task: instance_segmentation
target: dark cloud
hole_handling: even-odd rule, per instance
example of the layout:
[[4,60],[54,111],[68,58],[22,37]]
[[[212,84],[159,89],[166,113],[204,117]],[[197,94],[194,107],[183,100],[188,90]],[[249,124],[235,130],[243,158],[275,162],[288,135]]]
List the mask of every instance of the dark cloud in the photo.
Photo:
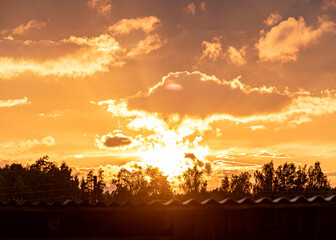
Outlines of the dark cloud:
[[232,88],[227,85],[221,84],[211,80],[204,81],[199,73],[185,73],[181,74],[170,74],[170,77],[166,79],[166,82],[173,81],[181,86],[179,91],[167,89],[166,84],[155,89],[149,96],[145,96],[129,99],[128,103],[128,107],[132,109],[138,109],[150,112],[161,113],[166,114],[175,113],[192,116],[205,117],[214,114],[229,114],[235,116],[246,116],[277,112],[283,109],[291,100],[288,96],[282,95],[275,92],[266,93],[261,90],[247,93],[239,88]]
[[132,143],[132,141],[131,139],[127,137],[115,136],[109,137],[111,136],[107,136],[105,139],[104,143],[103,141],[104,146],[109,147],[118,147],[128,145]]
[[184,155],[185,158],[189,158],[193,160],[196,160],[196,156],[192,153],[185,153],[185,157]]

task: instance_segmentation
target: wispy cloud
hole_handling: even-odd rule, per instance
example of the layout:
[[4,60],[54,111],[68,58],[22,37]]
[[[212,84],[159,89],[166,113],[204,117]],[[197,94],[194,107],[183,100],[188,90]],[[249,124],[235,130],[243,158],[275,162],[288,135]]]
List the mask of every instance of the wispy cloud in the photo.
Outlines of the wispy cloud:
[[196,6],[194,2],[192,2],[188,4],[184,9],[187,13],[194,15],[196,12]]
[[265,21],[264,19],[264,22],[262,23],[264,23],[268,26],[273,26],[277,24],[282,20],[282,16],[276,12],[275,13],[271,13]]
[[15,106],[20,105],[27,105],[31,103],[28,99],[29,98],[25,97],[21,99],[12,99],[4,100],[0,100],[0,108],[6,108]]
[[[94,74],[98,72],[108,72],[110,67],[122,67],[131,58],[146,54],[158,49],[166,42],[157,34],[146,35],[144,39],[138,41],[135,47],[128,51],[120,45],[120,43],[110,34],[102,34],[96,37],[78,37],[74,36],[55,42],[49,41],[49,45],[69,44],[73,44],[78,47],[76,51],[54,59],[47,59],[41,62],[36,60],[10,57],[0,57],[0,78],[9,79],[24,72],[32,72],[44,76],[53,75],[69,77],[83,77]],[[143,31],[147,34],[155,29],[155,24],[159,22],[159,19],[152,17],[146,17],[134,19],[124,19],[118,22],[109,28],[112,34],[126,34],[138,29]],[[31,45],[32,41],[28,41],[27,46]]]
[[109,32],[114,35],[124,35],[136,30],[140,30],[147,34],[155,30],[155,29],[160,22],[160,21],[161,20],[154,16],[151,16],[147,17],[139,18],[123,19],[119,21],[113,25],[107,28]]
[[18,26],[13,29],[6,29],[1,31],[0,34],[3,35],[7,34],[10,36],[6,38],[12,38],[12,41],[14,38],[9,35],[24,35],[28,33],[30,31],[34,29],[40,29],[45,28],[49,21],[43,22],[38,22],[38,21],[33,19],[24,24],[22,24]]
[[47,137],[40,139],[25,140],[18,142],[11,141],[9,142],[4,143],[0,143],[0,153],[1,157],[5,157],[3,158],[17,156],[30,150],[38,146],[51,146],[55,145],[55,139],[51,136],[47,136]]
[[90,8],[95,9],[98,13],[100,15],[106,16],[110,14],[111,14],[112,6],[111,0],[89,0],[87,3]]

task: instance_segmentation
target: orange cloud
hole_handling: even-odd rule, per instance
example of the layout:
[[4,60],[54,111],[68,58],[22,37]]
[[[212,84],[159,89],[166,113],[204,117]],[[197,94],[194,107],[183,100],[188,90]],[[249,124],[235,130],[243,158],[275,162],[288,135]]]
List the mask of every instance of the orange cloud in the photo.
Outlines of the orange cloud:
[[162,47],[164,45],[165,41],[162,41],[159,35],[158,34],[154,34],[152,35],[147,35],[145,39],[138,42],[135,48],[133,48],[127,53],[127,57],[135,57],[141,55],[147,54]]
[[267,19],[263,21],[265,22],[262,23],[264,23],[268,26],[273,26],[280,22],[282,20],[282,16],[276,12],[275,13],[271,13]]
[[[241,82],[239,78],[229,81],[217,79],[215,76],[211,76],[198,72],[175,72],[163,77],[161,82],[160,82],[146,92],[141,92],[136,95],[124,99],[104,101],[97,103],[102,106],[106,106],[108,111],[119,117],[131,118],[132,120],[127,126],[138,130],[143,129],[152,130],[164,132],[172,127],[183,136],[187,136],[198,131],[203,131],[212,130],[211,123],[219,121],[231,121],[237,123],[260,126],[266,123],[281,123],[281,127],[292,127],[305,122],[310,121],[312,117],[322,115],[336,113],[336,92],[332,90],[326,90],[321,92],[313,93],[302,90],[290,92],[286,89],[282,92],[276,88],[263,86],[259,87],[252,87]],[[183,87],[183,91],[167,91],[164,85],[172,80]]]
[[12,34],[17,35],[21,35],[25,34],[32,29],[40,29],[44,28],[47,24],[49,22],[39,22],[35,20],[30,20],[25,24],[21,24],[21,25],[17,27],[12,30]]
[[291,158],[285,153],[276,154],[274,153],[270,153],[264,150],[265,151],[262,151],[254,155],[254,156],[259,157],[277,158]]
[[187,7],[184,8],[185,11],[190,14],[194,15],[196,12],[196,7],[194,2],[192,2],[188,4]]
[[265,129],[267,128],[263,125],[253,125],[255,126],[250,126],[250,128],[253,132],[254,131],[261,129]]
[[213,38],[212,42],[204,41],[202,43],[202,56],[200,57],[201,61],[203,59],[215,60],[214,61],[221,56],[222,52],[222,46],[218,37],[214,37],[216,38]]
[[323,0],[322,3],[322,7],[321,5],[322,10],[326,11],[326,10],[334,8],[336,8],[336,0]]
[[160,21],[161,20],[154,16],[151,16],[147,17],[140,18],[126,19],[122,19],[112,26],[109,26],[108,29],[109,32],[114,35],[124,35],[136,30],[141,30],[145,33],[147,34],[153,31],[160,22]]
[[111,14],[112,4],[111,5],[111,0],[90,0],[87,2],[88,6],[92,9],[95,9],[98,13],[100,15],[106,16],[110,14]]
[[200,8],[202,11],[206,11],[207,6],[205,1],[200,3]]
[[232,63],[233,63],[237,65],[244,65],[246,62],[245,58],[244,60],[245,52],[245,48],[238,50],[232,46],[230,46],[228,50],[228,55]]
[[297,56],[300,50],[306,47],[315,43],[320,38],[324,35],[328,33],[336,33],[336,25],[334,22],[326,20],[321,18],[319,21],[319,26],[315,29],[311,26],[307,26],[303,18],[301,17],[297,20],[291,17],[287,20],[283,21],[278,25],[272,28],[266,35],[261,37],[256,45],[256,46],[259,51],[259,58],[263,61],[278,61],[282,62],[295,61],[297,60]]
[[[128,99],[128,109],[139,109],[154,113],[161,113],[165,114],[176,113],[182,116],[191,116],[204,117],[215,114],[227,113],[236,116],[247,116],[253,114],[257,114],[278,111],[284,107],[289,101],[288,97],[275,92],[263,92],[258,88],[259,92],[255,91],[244,91],[239,88],[235,88],[234,84],[239,82],[239,80],[222,82],[217,79],[203,78],[203,75],[196,72],[190,74],[185,72],[183,73],[173,73],[165,77],[161,86],[155,88],[149,96],[140,96]],[[167,81],[174,81],[183,87],[183,91],[167,91],[165,87]]]
[[99,71],[108,71],[108,66],[121,66],[125,63],[121,56],[124,52],[117,41],[109,35],[105,34],[98,37],[89,38],[72,36],[68,39],[61,40],[65,42],[73,43],[81,47],[80,49],[73,53],[54,60],[48,60],[41,62],[16,58],[0,57],[0,77],[6,79],[10,78],[26,71],[30,71],[38,74],[42,76],[52,75],[77,77],[94,74]]
[[5,157],[4,158],[12,156],[17,156],[28,151],[37,146],[41,146],[43,145],[47,146],[51,146],[55,145],[55,140],[52,136],[48,136],[44,138],[39,140],[38,139],[28,140],[17,142],[12,142],[1,143],[0,146],[0,151],[1,157]]
[[25,97],[21,99],[12,99],[4,100],[0,100],[0,108],[9,107],[11,107],[19,105],[27,105],[31,103],[28,99],[29,98]]
[[[72,52],[54,59],[49,59],[40,61],[22,58],[4,57],[0,57],[0,78],[9,79],[22,73],[28,71],[44,76],[52,75],[72,77],[82,77],[93,74],[97,72],[108,72],[110,67],[121,67],[130,59],[142,55],[147,54],[162,47],[165,43],[158,34],[152,34],[146,35],[144,39],[139,41],[136,46],[127,52],[125,48],[121,47],[119,42],[109,34],[103,34],[96,37],[79,37],[73,36],[56,42],[46,41],[50,47],[57,46],[63,44],[71,44],[77,46],[77,49]],[[155,23],[160,21],[154,17],[146,17],[135,19],[124,19],[112,26],[110,30],[114,33],[125,34],[137,29],[141,29],[146,33],[151,32],[155,27]],[[41,44],[45,44],[45,41],[25,41],[24,44],[28,47],[34,43],[34,45]]]

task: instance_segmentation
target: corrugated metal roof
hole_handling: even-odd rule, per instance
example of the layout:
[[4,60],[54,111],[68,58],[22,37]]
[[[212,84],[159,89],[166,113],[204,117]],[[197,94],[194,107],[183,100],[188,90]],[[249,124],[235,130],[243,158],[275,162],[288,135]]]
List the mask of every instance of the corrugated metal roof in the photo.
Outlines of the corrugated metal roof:
[[324,197],[318,195],[308,198],[298,196],[293,198],[281,197],[272,200],[272,199],[265,197],[254,200],[250,198],[244,198],[237,200],[230,198],[226,198],[222,200],[218,201],[210,198],[203,201],[198,200],[193,198],[185,201],[181,201],[174,199],[168,201],[164,201],[156,200],[149,202],[136,202],[128,201],[126,202],[94,203],[87,201],[74,201],[69,199],[61,202],[59,201],[48,202],[44,201],[28,201],[22,202],[13,200],[6,202],[0,202],[0,208],[7,207],[141,207],[149,206],[158,207],[173,207],[196,206],[238,206],[255,205],[253,206],[264,205],[274,206],[279,205],[308,204],[321,203],[336,203],[336,195]]

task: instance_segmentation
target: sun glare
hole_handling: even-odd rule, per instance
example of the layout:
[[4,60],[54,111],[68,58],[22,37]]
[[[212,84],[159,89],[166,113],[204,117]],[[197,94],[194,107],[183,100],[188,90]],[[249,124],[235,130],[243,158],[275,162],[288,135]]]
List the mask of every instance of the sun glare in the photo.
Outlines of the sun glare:
[[169,141],[168,143],[164,143],[164,142],[152,144],[150,148],[139,150],[139,155],[144,163],[150,165],[154,167],[158,167],[166,176],[167,174],[170,180],[182,174],[185,170],[193,165],[193,160],[185,157],[185,153],[193,153],[198,159],[203,160],[208,154],[208,148],[203,146],[199,145],[199,141],[196,136],[196,138],[193,142],[189,142],[189,140],[181,141]]

